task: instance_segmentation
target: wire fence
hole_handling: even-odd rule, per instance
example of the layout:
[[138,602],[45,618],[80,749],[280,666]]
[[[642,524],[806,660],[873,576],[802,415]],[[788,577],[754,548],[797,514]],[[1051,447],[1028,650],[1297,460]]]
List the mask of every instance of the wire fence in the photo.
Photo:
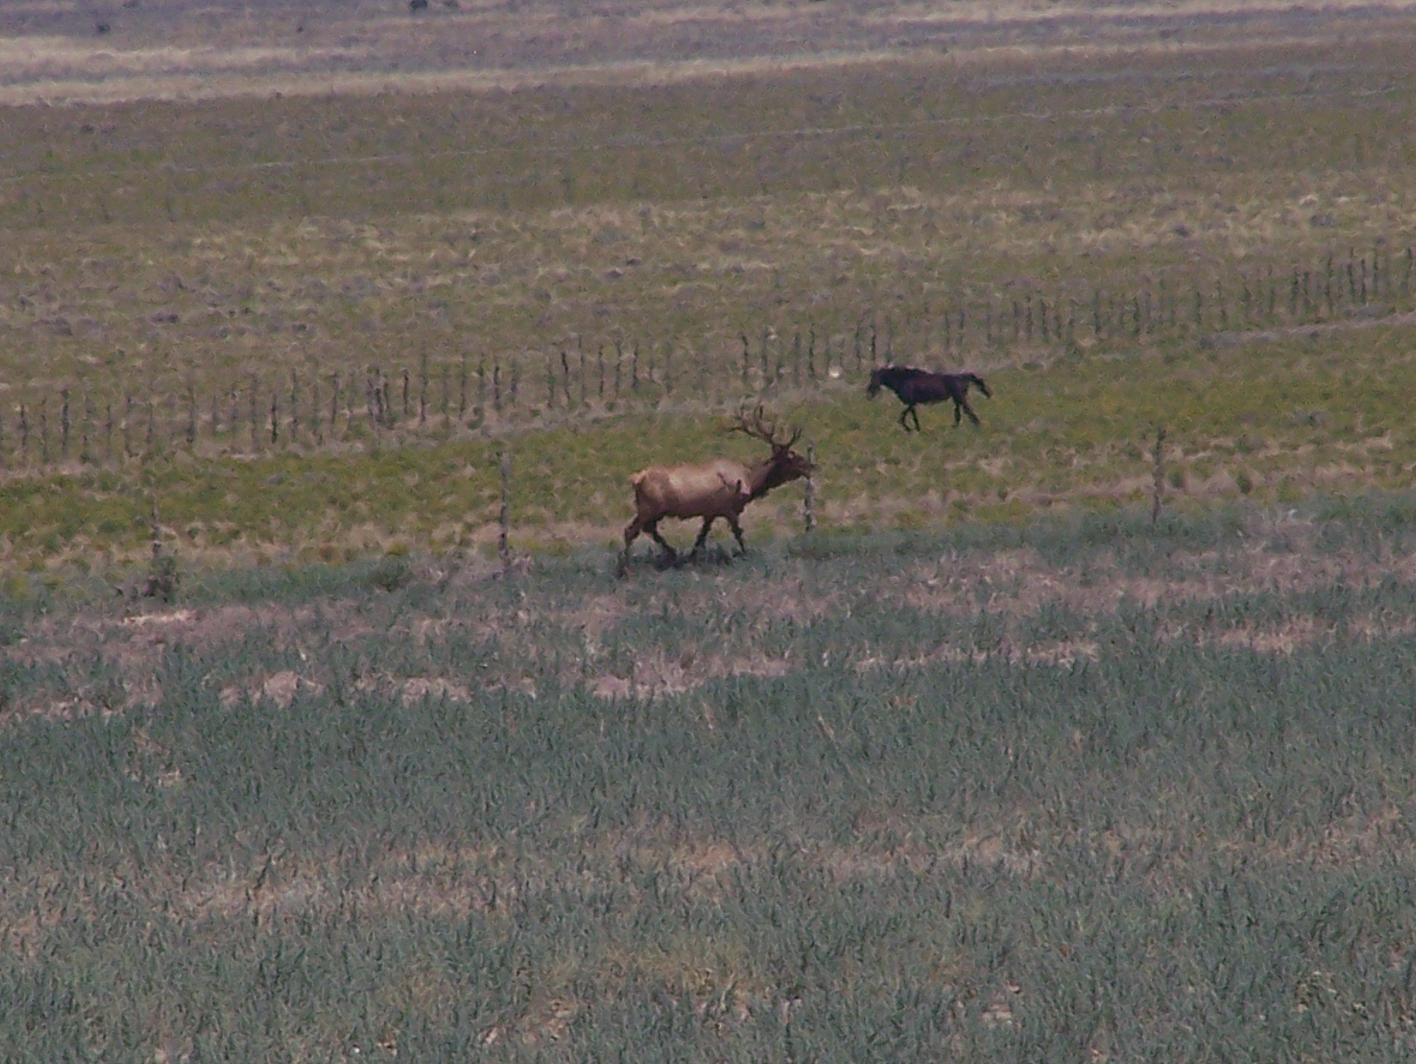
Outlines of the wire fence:
[[103,467],[164,454],[246,455],[322,448],[399,446],[466,436],[490,436],[668,405],[689,410],[796,389],[803,395],[849,381],[853,387],[873,365],[893,361],[974,361],[1036,349],[1071,350],[1189,338],[1202,342],[1219,334],[1382,316],[1410,307],[1416,262],[1413,250],[1380,245],[1360,256],[1354,249],[1281,271],[1268,268],[1182,284],[1161,280],[1126,291],[1097,288],[1050,293],[1037,291],[965,301],[918,320],[899,320],[867,310],[848,329],[809,322],[790,327],[764,326],[717,339],[711,349],[679,337],[558,345],[537,353],[470,354],[435,361],[425,354],[411,364],[319,371],[310,368],[248,373],[219,384],[189,378],[121,383],[101,390],[76,381],[42,390],[22,387],[0,404],[0,469],[13,475],[62,468]]

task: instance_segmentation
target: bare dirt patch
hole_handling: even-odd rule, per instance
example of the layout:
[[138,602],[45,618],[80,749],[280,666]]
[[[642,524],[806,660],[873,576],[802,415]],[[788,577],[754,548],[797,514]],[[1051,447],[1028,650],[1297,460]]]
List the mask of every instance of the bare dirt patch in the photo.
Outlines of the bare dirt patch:
[[854,662],[860,672],[878,668],[917,669],[943,663],[972,664],[977,665],[1000,660],[1016,665],[1038,665],[1068,668],[1081,660],[1094,661],[1099,657],[1099,644],[1091,640],[1066,640],[1020,646],[1005,638],[989,649],[968,649],[942,644],[925,652],[897,658],[887,658],[876,655],[867,655]]
[[267,701],[282,709],[289,707],[298,695],[315,696],[324,691],[324,686],[291,670],[282,670],[251,682],[246,686],[228,685],[222,689],[219,696],[223,707],[230,708],[239,704],[244,699]]
[[698,656],[690,651],[674,657],[661,653],[647,654],[637,659],[627,675],[602,675],[591,681],[589,687],[592,693],[603,699],[649,699],[681,694],[720,678],[732,676],[781,677],[802,666],[787,659],[758,656],[722,657],[712,655]]
[[1084,613],[1111,612],[1124,601],[1151,608],[1164,601],[1215,599],[1242,592],[1298,592],[1336,585],[1358,588],[1392,580],[1416,584],[1416,556],[1407,554],[1372,557],[1351,552],[1323,552],[1315,546],[1313,526],[1298,522],[1276,526],[1289,540],[1292,550],[1275,552],[1263,534],[1241,549],[1175,555],[1168,564],[1180,574],[1160,577],[1125,571],[1115,558],[1100,554],[1082,567],[1052,565],[1031,549],[1000,551],[985,555],[955,555],[914,566],[890,583],[911,607],[926,612],[969,614],[981,609],[1017,616],[1034,613],[1045,605],[1058,605]]
[[472,691],[463,683],[442,676],[420,676],[400,678],[381,675],[367,675],[360,678],[356,684],[358,690],[394,694],[405,708],[410,708],[426,700],[466,703],[473,701]]

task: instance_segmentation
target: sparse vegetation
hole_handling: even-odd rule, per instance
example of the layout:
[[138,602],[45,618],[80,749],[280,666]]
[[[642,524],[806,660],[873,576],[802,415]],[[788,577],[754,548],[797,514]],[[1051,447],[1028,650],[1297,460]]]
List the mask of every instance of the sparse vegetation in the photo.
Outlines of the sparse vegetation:
[[814,536],[791,558],[771,549],[727,568],[708,563],[614,586],[599,555],[541,562],[509,586],[492,562],[450,575],[429,558],[365,568],[215,573],[184,589],[184,602],[125,616],[116,605],[0,605],[29,636],[0,650],[0,810],[3,1037],[12,1058],[240,1054],[312,1059],[361,1055],[595,1058],[624,1053],[754,1060],[837,1055],[1041,1059],[1077,1046],[1120,1059],[1295,1051],[1351,1060],[1407,1056],[1416,1009],[1411,989],[1411,690],[1416,689],[1412,498],[1394,495],[1345,504],[1343,517],[1240,509],[1150,523],[1147,511],[942,535]]
[[[182,0],[144,0],[96,13],[38,0],[0,10],[0,759],[0,1035],[6,1059],[509,1059],[1406,1060],[1416,1052],[1412,690],[1416,690],[1416,394],[1412,104],[1416,19],[1408,6],[1045,3],[679,5],[438,2],[211,0],[197,21]],[[635,468],[752,448],[722,438],[723,415],[757,391],[805,434],[816,463],[809,536],[794,491],[754,504],[750,557],[610,575]],[[884,357],[984,371],[996,395],[979,431],[900,433],[895,411],[864,402],[865,367]]]

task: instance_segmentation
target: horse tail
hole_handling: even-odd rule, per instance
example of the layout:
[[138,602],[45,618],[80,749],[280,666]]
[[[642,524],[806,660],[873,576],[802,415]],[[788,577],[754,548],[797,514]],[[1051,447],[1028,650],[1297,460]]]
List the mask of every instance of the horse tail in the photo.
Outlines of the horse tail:
[[968,380],[977,387],[987,398],[992,398],[992,393],[984,380],[976,374],[970,373],[968,376]]

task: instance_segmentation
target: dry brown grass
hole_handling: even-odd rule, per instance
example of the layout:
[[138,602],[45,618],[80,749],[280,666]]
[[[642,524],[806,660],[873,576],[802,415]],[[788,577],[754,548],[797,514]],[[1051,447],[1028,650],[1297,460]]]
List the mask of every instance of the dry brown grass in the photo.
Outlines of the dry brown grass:
[[[347,94],[511,89],[536,84],[670,83],[687,79],[745,77],[789,67],[837,67],[923,53],[948,53],[953,64],[1093,60],[1121,47],[1133,57],[1148,49],[1166,55],[1241,47],[1260,39],[1270,44],[1312,41],[1312,23],[1290,4],[1263,0],[1096,5],[969,1],[941,7],[919,3],[798,5],[746,8],[730,4],[609,4],[568,16],[561,4],[461,5],[458,11],[436,9],[421,19],[391,13],[386,3],[315,4],[261,17],[217,16],[151,2],[108,18],[114,32],[95,36],[93,19],[52,5],[10,5],[0,19],[0,104],[342,93]],[[1342,21],[1347,34],[1388,35],[1408,30],[1409,3],[1373,5],[1343,0],[1324,6],[1327,19]]]

